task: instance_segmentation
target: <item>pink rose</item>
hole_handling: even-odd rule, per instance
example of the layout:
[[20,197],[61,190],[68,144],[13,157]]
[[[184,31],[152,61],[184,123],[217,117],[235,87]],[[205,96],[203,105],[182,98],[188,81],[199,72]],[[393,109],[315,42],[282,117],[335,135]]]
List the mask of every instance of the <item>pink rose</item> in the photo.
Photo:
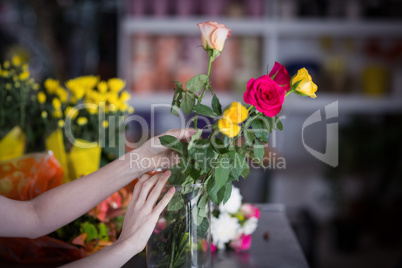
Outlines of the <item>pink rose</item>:
[[254,217],[258,219],[260,218],[260,209],[257,207],[251,204],[243,204],[240,209],[240,213],[244,215],[246,219],[248,219],[252,217]]
[[279,85],[286,91],[289,91],[290,89],[290,77],[287,70],[286,71],[285,67],[277,62],[275,62],[274,66],[269,74],[270,77]]
[[238,252],[250,249],[252,239],[251,235],[245,235],[243,234],[238,237],[230,242],[230,247],[234,249],[237,253]]
[[197,24],[201,32],[201,37],[203,46],[205,50],[212,49],[217,50],[220,52],[223,50],[226,39],[230,36],[230,32],[231,30],[227,28],[224,24],[220,24],[216,22],[212,21],[207,21],[209,22],[201,23]]
[[281,111],[285,96],[286,92],[283,87],[281,87],[267,75],[264,75],[256,79],[253,78],[248,81],[247,85],[247,89],[244,95],[244,101],[249,104],[255,106],[257,110],[263,113],[269,117],[274,117]]

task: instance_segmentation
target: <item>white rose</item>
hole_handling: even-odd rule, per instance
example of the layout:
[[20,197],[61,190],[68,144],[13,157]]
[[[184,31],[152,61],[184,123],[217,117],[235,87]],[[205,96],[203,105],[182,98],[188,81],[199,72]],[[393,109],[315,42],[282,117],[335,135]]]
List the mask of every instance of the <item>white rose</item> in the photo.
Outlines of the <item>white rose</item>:
[[229,199],[224,205],[222,204],[220,204],[219,209],[221,212],[225,212],[233,214],[237,212],[240,208],[242,204],[242,197],[239,189],[233,186],[230,198]]
[[240,229],[240,225],[237,218],[233,217],[226,213],[221,213],[219,218],[212,217],[211,226],[211,234],[213,239],[213,243],[217,246],[218,249],[224,249],[225,244],[237,237]]
[[216,22],[212,21],[207,21],[209,22],[201,23],[197,24],[201,32],[201,36],[202,42],[204,49],[212,49],[217,50],[220,52],[224,49],[224,44],[228,36],[230,36],[230,32],[231,30],[227,28],[224,24],[220,24]]
[[253,233],[256,229],[258,224],[258,219],[255,217],[251,217],[245,222],[244,223],[241,229],[241,232],[245,234],[245,235],[249,235]]

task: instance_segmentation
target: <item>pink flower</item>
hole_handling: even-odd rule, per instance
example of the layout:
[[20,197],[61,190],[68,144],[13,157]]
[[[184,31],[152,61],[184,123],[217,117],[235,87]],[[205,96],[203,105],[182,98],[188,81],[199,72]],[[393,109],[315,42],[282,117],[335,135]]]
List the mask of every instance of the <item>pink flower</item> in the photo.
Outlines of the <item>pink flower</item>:
[[254,217],[258,219],[260,218],[260,209],[257,207],[251,204],[243,204],[240,209],[240,213],[242,214],[248,219],[252,217]]
[[238,252],[250,249],[252,239],[251,235],[245,235],[243,234],[238,237],[230,242],[230,247],[234,249],[237,253]]
[[210,21],[206,22],[197,24],[201,32],[201,38],[204,49],[209,50],[207,49],[212,49],[217,50],[220,52],[223,50],[226,39],[230,36],[230,32],[231,30],[227,28],[224,24],[220,24],[214,21]]
[[256,107],[256,109],[264,114],[269,117],[274,117],[281,111],[285,96],[286,92],[284,88],[280,86],[266,74],[256,79],[253,78],[248,81],[247,85],[247,89],[243,97],[245,102],[252,105]]
[[289,91],[290,87],[290,77],[287,70],[286,70],[284,66],[277,62],[275,62],[274,66],[269,74],[270,77],[279,85],[286,91]]
[[215,252],[217,249],[216,245],[213,243],[211,243],[211,252]]

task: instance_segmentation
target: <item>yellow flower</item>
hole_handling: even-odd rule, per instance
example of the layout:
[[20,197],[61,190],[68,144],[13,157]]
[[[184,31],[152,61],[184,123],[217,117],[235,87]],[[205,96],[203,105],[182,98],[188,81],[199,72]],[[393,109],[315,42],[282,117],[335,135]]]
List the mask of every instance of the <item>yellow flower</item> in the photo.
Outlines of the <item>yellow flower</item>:
[[46,111],[42,111],[41,116],[41,117],[45,119],[46,117],[47,119],[47,115],[48,115]]
[[56,90],[60,87],[59,82],[59,81],[49,78],[47,80],[46,78],[46,82],[45,80],[44,86],[46,90],[49,94],[55,94]]
[[133,114],[134,112],[134,107],[130,106],[129,105],[128,112],[129,114]]
[[12,64],[15,66],[20,66],[22,61],[21,62],[21,58],[18,56],[13,56],[12,59]]
[[63,115],[61,110],[57,110],[53,111],[53,117],[56,118],[61,118],[62,116]]
[[17,80],[14,84],[15,87],[18,88],[21,86],[21,83],[18,81]]
[[116,109],[116,105],[114,104],[110,104],[108,107],[109,111],[114,112]]
[[108,121],[104,120],[102,123],[102,127],[105,128],[107,128],[109,125]]
[[241,129],[241,127],[236,124],[231,124],[228,120],[221,118],[218,122],[218,127],[219,129],[222,133],[230,138],[234,137],[238,135]]
[[125,86],[125,81],[122,80],[118,78],[112,78],[107,81],[108,85],[111,91],[116,92],[118,92],[122,90]]
[[119,106],[119,110],[122,112],[123,112],[127,111],[128,107],[129,106],[125,103],[121,103]]
[[131,97],[131,95],[126,91],[125,91],[120,95],[120,99],[123,103],[124,102],[128,101]]
[[56,110],[60,109],[61,105],[61,103],[59,99],[58,98],[54,98],[52,102],[52,104],[55,110]]
[[67,91],[63,88],[62,87],[58,87],[56,90],[56,94],[57,94],[61,102],[64,103],[67,101],[68,95]]
[[8,61],[4,61],[3,66],[5,69],[11,68],[10,67],[10,62]]
[[35,83],[33,86],[34,91],[35,90],[38,90],[40,87],[38,83]]
[[297,71],[299,72],[292,78],[291,84],[293,85],[298,82],[301,81],[297,86],[295,89],[298,92],[311,97],[312,98],[316,98],[317,85],[313,83],[311,76],[308,73],[307,69],[303,68]]
[[76,108],[69,106],[68,106],[65,111],[65,115],[68,119],[69,118],[75,119],[78,115],[78,110]]
[[8,71],[4,70],[3,70],[1,74],[3,78],[4,77],[8,77],[9,73]]
[[78,125],[82,126],[83,125],[87,124],[88,121],[86,117],[79,117],[77,120]]
[[25,80],[29,78],[30,74],[30,72],[28,71],[24,71],[19,75],[19,79],[21,80]]
[[63,128],[65,124],[64,120],[59,120],[58,122],[58,126],[61,128]]
[[248,115],[248,111],[241,103],[237,102],[233,102],[224,112],[222,117],[218,122],[218,127],[221,132],[225,135],[231,138],[237,136],[242,128],[237,124],[241,123],[247,119]]
[[40,103],[44,103],[46,100],[46,96],[42,91],[38,93],[38,102]]
[[6,83],[6,88],[7,90],[11,90],[12,89],[12,85],[10,83]]
[[97,87],[99,92],[103,93],[107,92],[108,86],[107,88],[107,83],[104,81],[100,81],[102,82],[99,82]]

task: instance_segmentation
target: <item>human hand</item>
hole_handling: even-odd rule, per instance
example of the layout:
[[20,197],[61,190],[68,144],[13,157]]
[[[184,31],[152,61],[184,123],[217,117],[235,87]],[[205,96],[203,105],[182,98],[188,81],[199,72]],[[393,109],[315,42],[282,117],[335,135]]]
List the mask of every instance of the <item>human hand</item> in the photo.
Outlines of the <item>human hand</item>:
[[160,214],[167,205],[173,196],[175,191],[174,187],[171,188],[159,202],[155,207],[155,205],[170,175],[170,171],[167,171],[162,174],[157,174],[152,176],[145,174],[141,177],[135,186],[132,198],[127,208],[127,210],[123,224],[123,229],[118,241],[128,241],[134,245],[135,245],[136,253],[141,252],[144,248],[154,229]]
[[171,135],[182,141],[189,141],[192,136],[198,131],[194,129],[189,128],[185,129],[178,129],[170,130],[158,136],[153,137],[136,150],[129,152],[130,156],[130,160],[137,160],[135,161],[130,161],[130,166],[134,166],[143,172],[153,170],[159,168],[168,168],[172,166],[178,162],[177,153],[168,148],[163,146],[160,142],[159,137],[166,135]]

